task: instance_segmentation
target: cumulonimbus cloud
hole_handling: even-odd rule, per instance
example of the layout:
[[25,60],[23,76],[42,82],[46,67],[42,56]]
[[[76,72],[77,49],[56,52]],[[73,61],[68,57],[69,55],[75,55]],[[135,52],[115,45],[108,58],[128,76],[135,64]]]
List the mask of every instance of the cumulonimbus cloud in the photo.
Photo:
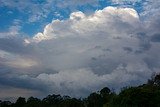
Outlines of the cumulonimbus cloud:
[[[7,84],[17,87],[33,89],[40,91],[45,94],[54,93],[66,94],[74,96],[84,96],[91,92],[99,89],[105,86],[116,89],[118,90],[124,86],[129,85],[136,85],[144,82],[150,77],[153,72],[157,72],[160,67],[160,58],[157,52],[160,48],[159,40],[155,40],[160,33],[158,30],[150,32],[154,27],[154,20],[150,23],[140,20],[138,13],[134,9],[128,8],[107,7],[97,11],[93,14],[87,15],[82,12],[73,12],[68,20],[54,20],[49,24],[45,27],[43,32],[40,32],[32,38],[18,39],[14,38],[8,38],[2,43],[0,43],[1,48],[0,58],[4,61],[0,61],[1,68],[1,72],[6,71],[11,69],[10,74],[2,74],[0,78],[9,78],[15,80],[12,84]],[[17,40],[20,45],[22,46],[17,49],[17,45],[8,44],[7,40],[13,41]],[[23,80],[22,82],[29,83],[24,87],[24,83],[15,85],[19,80]],[[39,84],[35,89],[36,83]],[[3,44],[9,45],[5,47]],[[39,87],[47,87],[45,89]],[[12,50],[15,48],[17,51]],[[152,25],[152,28],[148,27]]]

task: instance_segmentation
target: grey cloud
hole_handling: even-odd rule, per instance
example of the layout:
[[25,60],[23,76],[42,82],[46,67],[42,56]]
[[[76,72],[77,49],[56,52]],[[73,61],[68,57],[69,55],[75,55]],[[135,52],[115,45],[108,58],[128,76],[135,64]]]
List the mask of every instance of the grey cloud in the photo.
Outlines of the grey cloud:
[[[45,50],[41,49],[42,54],[47,55],[48,59],[43,59],[41,63],[49,64],[53,64],[52,67],[58,71],[62,72],[62,74],[66,74],[67,70],[71,69],[76,72],[79,72],[76,70],[83,68],[88,68],[92,71],[87,75],[92,75],[92,72],[96,76],[97,80],[101,83],[106,84],[111,87],[121,87],[115,83],[117,77],[122,78],[124,75],[124,80],[121,80],[119,83],[123,84],[123,86],[130,84],[134,85],[145,81],[145,78],[149,77],[151,73],[150,69],[146,65],[146,64],[143,60],[143,55],[149,57],[144,54],[140,55],[129,53],[124,52],[127,51],[131,51],[139,49],[142,51],[149,51],[150,48],[149,41],[143,40],[143,37],[138,37],[139,30],[142,29],[139,25],[139,20],[133,11],[127,10],[123,12],[127,15],[123,17],[122,16],[116,17],[112,17],[107,13],[111,11],[112,15],[114,15],[114,8],[106,8],[106,10],[99,11],[92,16],[86,16],[82,13],[74,13],[74,17],[65,21],[54,21],[45,28],[45,32],[43,32],[41,36],[39,36],[35,39],[33,39],[33,43],[38,40],[38,47],[44,47]],[[66,89],[71,90],[74,86],[75,82],[71,80],[66,77],[66,82],[70,83],[61,83],[59,90],[61,90],[64,85]],[[60,74],[54,73],[49,75],[45,75],[45,78],[54,76]],[[50,40],[40,40],[42,35]],[[80,88],[75,90],[86,90],[85,88],[79,87]],[[124,69],[119,69],[119,67],[122,63]],[[96,83],[92,86],[102,87],[102,85],[97,85]],[[92,76],[86,78],[90,79],[91,84],[92,80]],[[128,15],[128,14],[133,12],[133,16]],[[55,84],[61,81],[60,80],[56,80]],[[122,39],[114,39],[119,36]],[[69,74],[72,75],[74,78],[75,74],[73,73]],[[131,20],[126,20],[129,16]],[[54,82],[54,78],[49,80]],[[62,91],[62,93],[67,93],[67,91]],[[146,75],[142,74],[146,71]],[[88,72],[87,70],[83,73]],[[130,12],[126,14],[125,12]],[[87,21],[90,19],[92,21]],[[63,26],[68,26],[67,28]],[[32,39],[30,43],[32,44]],[[79,82],[75,84],[80,84]],[[71,85],[73,87],[68,87]],[[84,94],[78,91],[79,93]],[[94,88],[95,90],[98,88]],[[56,88],[57,86],[53,87]]]
[[22,53],[25,54],[26,52],[26,54],[30,52],[31,51],[28,51],[32,49],[28,49],[31,47],[25,47],[23,43],[24,38],[18,37],[14,37],[10,38],[0,38],[0,49],[11,53],[15,53],[22,54]]
[[[155,14],[159,14],[160,6],[160,1],[154,0],[145,0],[145,2],[143,4],[143,9],[144,11],[139,15],[142,15],[143,19],[145,17],[146,20],[150,19],[146,17],[150,17],[151,15],[151,17],[157,15]],[[144,17],[143,18],[143,16],[144,16]]]
[[16,87],[30,89],[35,89],[42,90],[45,86],[38,84],[39,83],[31,80],[26,80],[19,78],[10,77],[4,76],[6,77],[0,77],[0,81],[1,85],[11,86],[12,87]]
[[155,34],[151,37],[151,41],[154,42],[160,42],[160,34]]
[[[60,21],[61,20],[54,20],[44,28],[44,32],[40,32],[32,38],[25,39],[24,42],[20,39],[15,40],[3,38],[0,43],[0,58],[4,61],[0,61],[0,65],[2,65],[0,72],[0,84],[20,88],[38,90],[45,94],[54,93],[66,94],[77,97],[81,96],[85,96],[92,91],[96,91],[105,86],[109,86],[111,88],[117,89],[117,91],[124,86],[129,85],[137,85],[145,82],[153,72],[157,72],[160,68],[159,64],[160,58],[157,52],[160,48],[160,45],[153,42],[152,38],[157,39],[153,34],[159,31],[153,31],[154,33],[149,32],[154,29],[147,26],[154,26],[154,24],[139,20],[139,16],[135,10],[127,8],[122,8],[109,7],[98,11],[91,15],[86,15],[81,12],[75,12],[71,14],[69,19]],[[11,73],[3,73],[8,71]],[[114,39],[119,38],[121,39]]]
[[[145,32],[139,32],[141,33],[137,33],[137,37],[140,39],[139,43],[141,52],[148,50],[151,48],[151,45],[149,36],[144,33]],[[137,50],[137,52],[138,52],[138,51]],[[139,50],[139,52],[140,52],[140,51]]]
[[149,68],[153,70],[155,68],[159,68],[160,62],[159,64],[159,59],[158,61],[156,57],[147,57],[149,58],[144,58],[144,60],[148,66]]
[[123,47],[124,50],[128,52],[128,53],[133,51],[131,47]]

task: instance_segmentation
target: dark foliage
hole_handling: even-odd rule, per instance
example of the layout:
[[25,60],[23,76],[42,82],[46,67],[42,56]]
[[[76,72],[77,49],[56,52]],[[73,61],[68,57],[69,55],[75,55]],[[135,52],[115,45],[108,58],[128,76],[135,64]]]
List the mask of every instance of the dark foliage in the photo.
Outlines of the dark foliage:
[[158,74],[149,79],[147,84],[145,84],[135,87],[129,87],[123,88],[123,89],[118,95],[113,92],[107,87],[106,87],[101,90],[97,92],[91,93],[87,98],[81,99],[72,98],[69,96],[64,96],[58,95],[52,94],[54,95],[48,95],[46,98],[42,99],[43,100],[37,98],[31,97],[26,100],[25,98],[21,97],[19,97],[15,103],[11,103],[10,101],[1,101],[0,99],[0,107],[160,107],[160,74]]

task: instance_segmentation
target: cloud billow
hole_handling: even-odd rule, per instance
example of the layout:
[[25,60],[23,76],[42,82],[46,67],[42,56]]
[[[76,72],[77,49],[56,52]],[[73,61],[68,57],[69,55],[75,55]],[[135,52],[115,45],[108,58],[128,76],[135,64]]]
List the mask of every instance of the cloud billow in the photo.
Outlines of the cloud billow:
[[[22,88],[40,91],[42,94],[59,93],[64,95],[65,94],[78,97],[84,96],[105,86],[116,89],[116,91],[125,86],[136,85],[143,83],[150,77],[153,72],[157,72],[160,68],[159,64],[160,58],[157,52],[160,48],[159,39],[158,35],[160,32],[156,31],[156,35],[150,33],[151,28],[146,26],[155,26],[151,23],[141,21],[138,14],[134,9],[126,8],[107,7],[90,15],[87,15],[82,12],[73,12],[68,20],[54,20],[44,28],[44,31],[38,33],[32,38],[26,38],[19,40],[15,43],[11,38],[10,40],[13,45],[8,44],[8,39],[3,37],[4,41],[0,43],[0,59],[4,59],[0,63],[1,73],[7,69],[12,69],[9,74],[2,73],[4,75],[8,75],[0,79],[0,84],[4,85],[4,84],[18,88]],[[15,81],[8,84],[4,82],[5,78],[7,81],[10,76],[12,76],[11,80],[5,82]],[[20,37],[16,37],[15,36],[14,41]],[[22,87],[25,82],[26,87]],[[141,38],[145,37],[145,39]]]

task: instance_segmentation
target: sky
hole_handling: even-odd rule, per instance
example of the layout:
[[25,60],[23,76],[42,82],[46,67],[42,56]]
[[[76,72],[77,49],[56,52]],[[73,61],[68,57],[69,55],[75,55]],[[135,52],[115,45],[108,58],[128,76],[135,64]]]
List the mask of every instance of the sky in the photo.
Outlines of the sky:
[[50,94],[54,94],[69,95],[73,97],[86,97],[92,92],[98,91],[104,87],[108,87],[114,91],[117,92],[126,86],[134,86],[145,83],[155,73],[160,73],[160,54],[159,56],[160,48],[160,1],[156,0],[0,0],[0,100],[13,100],[20,96],[26,97],[33,96],[41,98]]

